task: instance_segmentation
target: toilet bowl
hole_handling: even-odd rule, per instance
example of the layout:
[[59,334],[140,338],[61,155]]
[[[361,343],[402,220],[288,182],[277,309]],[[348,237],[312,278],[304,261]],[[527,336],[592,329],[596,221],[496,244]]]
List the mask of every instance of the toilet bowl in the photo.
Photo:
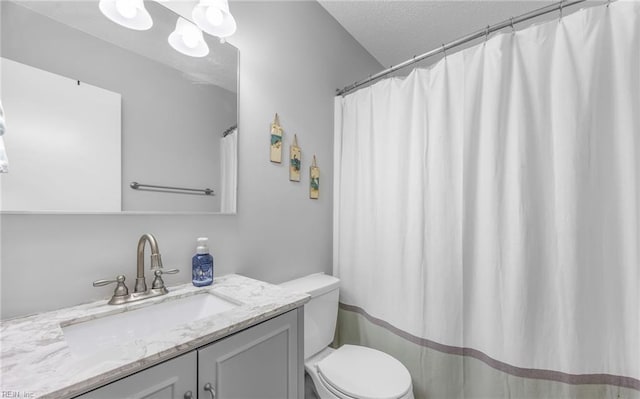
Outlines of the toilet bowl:
[[344,345],[337,349],[329,347],[333,339],[337,320],[339,280],[332,276],[319,273],[283,283],[279,286],[292,291],[307,293],[312,298],[304,307],[304,344],[305,370],[313,382],[313,390],[320,399],[414,399],[410,374],[401,362],[382,351],[358,345]]

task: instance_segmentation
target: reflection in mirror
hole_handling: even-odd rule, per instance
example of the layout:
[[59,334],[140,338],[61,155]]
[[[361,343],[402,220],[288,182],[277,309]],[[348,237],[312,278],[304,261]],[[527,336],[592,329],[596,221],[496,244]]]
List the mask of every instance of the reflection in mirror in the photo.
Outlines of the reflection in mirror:
[[44,211],[52,209],[64,211],[92,211],[115,212],[120,211],[121,201],[120,179],[121,171],[121,98],[119,94],[86,84],[79,85],[70,79],[1,57],[2,89],[2,99],[11,116],[11,135],[7,137],[7,145],[12,153],[10,173],[2,176],[2,210]]
[[[10,165],[10,173],[0,175],[2,211],[159,212],[213,212],[234,213],[236,208],[237,166],[237,106],[238,50],[231,45],[219,43],[217,38],[204,35],[210,50],[208,56],[201,58],[190,57],[177,52],[168,44],[168,37],[175,28],[178,16],[160,4],[149,0],[145,5],[153,20],[153,27],[147,31],[134,31],[115,24],[100,14],[97,1],[1,1],[2,100],[8,128],[4,138]],[[14,68],[4,68],[5,62],[52,79],[33,87],[36,98],[28,102],[21,87],[28,80],[12,75]],[[98,193],[99,198],[117,196],[105,205],[65,188],[64,184],[72,184],[79,192]],[[75,200],[75,204],[48,201],[56,190]],[[131,188],[131,182],[153,186],[174,187],[178,190],[147,187]],[[29,182],[22,170],[26,169],[40,181]],[[212,189],[212,194],[181,189]],[[37,204],[24,198],[41,197]],[[22,99],[13,97],[12,92],[23,93]],[[46,181],[49,187],[40,190],[42,181]],[[60,92],[50,80],[65,89]],[[71,135],[69,126],[74,126],[76,132]],[[24,186],[31,186],[31,191],[22,191]],[[66,105],[63,99],[74,99]]]

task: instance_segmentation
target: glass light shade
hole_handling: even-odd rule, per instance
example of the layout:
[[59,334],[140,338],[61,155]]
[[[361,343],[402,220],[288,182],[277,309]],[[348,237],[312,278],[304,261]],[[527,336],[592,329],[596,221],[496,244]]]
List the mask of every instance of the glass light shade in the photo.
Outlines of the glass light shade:
[[200,29],[209,34],[223,38],[231,36],[236,30],[236,22],[230,12],[227,0],[201,0],[194,8],[192,12],[193,19]]
[[192,23],[181,17],[179,17],[174,31],[169,35],[168,40],[169,44],[177,51],[183,54],[194,57],[204,57],[209,53],[209,49],[205,41],[201,30]]
[[206,10],[205,15],[208,23],[209,23],[214,26],[218,26],[222,24],[224,21],[224,15],[221,9],[220,9],[216,7],[208,7]]
[[136,30],[147,30],[152,27],[153,23],[152,18],[144,6],[143,0],[99,0],[99,9],[107,18],[116,23],[125,27]]

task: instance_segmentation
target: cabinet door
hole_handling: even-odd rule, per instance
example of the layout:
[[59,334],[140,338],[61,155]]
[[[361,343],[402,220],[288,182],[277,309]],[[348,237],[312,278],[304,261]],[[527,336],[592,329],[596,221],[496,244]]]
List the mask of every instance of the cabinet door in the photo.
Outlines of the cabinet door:
[[[299,325],[298,312],[303,313],[302,309],[292,311],[247,329],[203,348],[198,351],[198,394],[200,399],[289,399],[298,398],[303,374],[302,348],[297,345],[302,344],[303,326]],[[212,387],[210,391],[205,389],[208,383]]]
[[82,399],[112,399],[116,398],[139,399],[196,399],[197,381],[197,355],[194,351],[119,380],[78,397]]

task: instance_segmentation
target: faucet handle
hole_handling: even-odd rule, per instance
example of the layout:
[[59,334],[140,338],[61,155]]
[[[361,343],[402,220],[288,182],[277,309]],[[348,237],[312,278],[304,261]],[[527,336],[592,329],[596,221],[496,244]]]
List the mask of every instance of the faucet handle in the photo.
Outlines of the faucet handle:
[[93,282],[93,286],[96,287],[104,286],[113,283],[117,283],[116,287],[114,291],[114,297],[119,297],[128,295],[128,289],[124,283],[125,279],[126,279],[124,275],[118,275],[115,280],[98,280]]
[[161,274],[176,274],[181,270],[173,268],[175,269],[166,269],[168,270],[161,269]]
[[166,270],[160,269],[158,269],[154,271],[154,273],[155,277],[152,284],[152,289],[161,289],[165,288],[163,278],[162,280],[162,275],[165,274],[175,274],[179,272],[179,269],[170,269]]

